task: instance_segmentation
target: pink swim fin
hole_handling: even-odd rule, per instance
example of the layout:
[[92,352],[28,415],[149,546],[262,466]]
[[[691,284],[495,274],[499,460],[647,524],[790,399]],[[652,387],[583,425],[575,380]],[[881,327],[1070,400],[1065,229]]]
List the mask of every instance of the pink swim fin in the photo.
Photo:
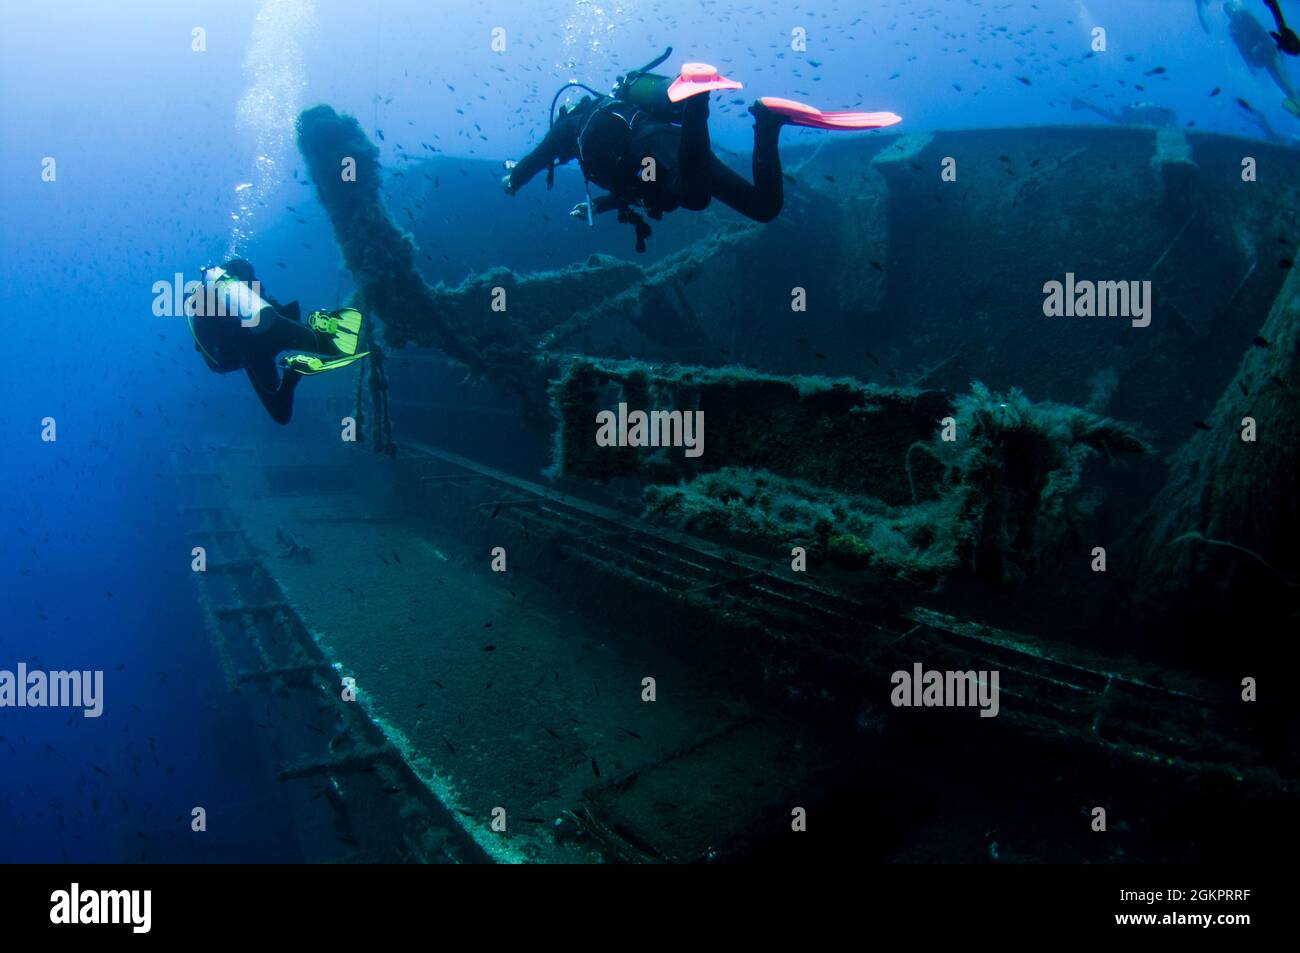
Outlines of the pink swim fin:
[[722,90],[738,90],[744,88],[741,83],[723,77],[713,65],[701,63],[687,63],[682,65],[680,74],[669,86],[667,95],[670,102],[676,103],[701,93]]
[[851,111],[825,112],[803,103],[777,97],[762,97],[759,101],[768,109],[784,117],[792,124],[821,129],[849,131],[874,129],[893,125],[902,121],[902,117],[890,112],[855,112]]

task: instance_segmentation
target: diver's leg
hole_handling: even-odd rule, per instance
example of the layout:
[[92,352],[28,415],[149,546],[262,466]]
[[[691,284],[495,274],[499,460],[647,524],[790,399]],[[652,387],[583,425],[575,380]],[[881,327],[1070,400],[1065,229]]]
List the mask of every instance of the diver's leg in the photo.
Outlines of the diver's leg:
[[290,371],[280,375],[275,365],[273,354],[270,358],[260,359],[246,366],[246,372],[262,404],[276,422],[282,425],[288,424],[292,415],[294,391],[302,375]]
[[293,392],[301,375],[291,372],[281,374],[277,365],[277,356],[281,351],[293,349],[311,351],[317,347],[316,334],[306,326],[277,315],[268,320],[266,314],[256,328],[242,329],[237,341],[242,364],[253,387],[263,405],[277,423],[288,424],[292,414]]
[[709,205],[712,194],[711,186],[712,164],[717,161],[713,156],[708,125],[709,107],[708,94],[704,93],[688,98],[683,105],[683,115],[678,153],[679,177],[679,202],[681,206],[693,211],[701,211]]
[[778,216],[783,206],[783,179],[778,144],[781,120],[765,112],[755,118],[752,164],[754,181],[752,185],[714,156],[710,156],[710,190],[712,195],[733,209],[758,222],[770,222]]
[[305,324],[265,310],[257,327],[252,329],[253,348],[257,351],[270,351],[273,356],[284,351],[295,351],[326,354],[333,354],[338,352],[327,336],[320,334]]

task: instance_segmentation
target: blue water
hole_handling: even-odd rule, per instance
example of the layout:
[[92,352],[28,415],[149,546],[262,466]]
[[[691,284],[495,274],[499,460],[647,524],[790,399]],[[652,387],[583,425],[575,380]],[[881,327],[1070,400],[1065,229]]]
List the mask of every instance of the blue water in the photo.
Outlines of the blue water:
[[[121,5],[86,1],[7,5],[0,42],[0,283],[5,295],[0,546],[0,668],[102,669],[106,674],[105,716],[95,720],[61,710],[0,711],[0,860],[294,859],[281,792],[255,752],[257,713],[227,695],[195,607],[187,541],[178,523],[170,454],[178,448],[231,437],[247,444],[281,439],[239,375],[217,377],[201,366],[183,322],[152,314],[152,286],[236,250],[257,263],[281,298],[338,301],[350,286],[283,117],[320,101],[358,117],[380,145],[387,168],[430,153],[498,160],[519,156],[538,140],[555,87],[573,77],[600,88],[672,44],[676,61],[705,59],[746,84],[745,95],[783,95],[827,107],[898,111],[909,130],[1103,121],[1069,106],[1075,96],[1112,110],[1140,100],[1175,109],[1180,125],[1250,137],[1261,132],[1237,99],[1248,101],[1285,140],[1300,132],[1271,79],[1242,63],[1216,2],[1203,31],[1193,0],[1040,0],[1036,2],[883,2],[490,0],[469,4],[376,0],[371,3],[143,0]],[[741,106],[725,101],[715,110],[714,139],[722,147],[747,151],[750,126]],[[202,855],[178,835],[194,805],[213,805]],[[486,251],[495,264],[528,265],[513,237]],[[1087,57],[1093,27],[1106,29],[1108,51]],[[791,29],[807,30],[808,52],[791,50]],[[45,417],[57,421],[58,441],[40,440]],[[41,181],[43,158],[57,160],[57,180]],[[206,52],[190,49],[195,27],[206,30]],[[505,52],[490,48],[497,27],[505,29]],[[1263,3],[1246,4],[1259,21],[1269,23]]]

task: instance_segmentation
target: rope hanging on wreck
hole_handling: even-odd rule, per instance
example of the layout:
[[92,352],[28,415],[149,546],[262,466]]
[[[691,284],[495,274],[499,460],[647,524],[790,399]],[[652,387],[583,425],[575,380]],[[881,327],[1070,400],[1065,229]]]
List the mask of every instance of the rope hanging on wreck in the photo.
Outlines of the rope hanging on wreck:
[[[369,357],[359,364],[353,401],[353,416],[357,423],[357,432],[364,441],[367,430],[367,422],[373,418],[374,426],[370,433],[370,441],[373,452],[392,457],[396,455],[396,445],[393,440],[388,395],[389,388],[385,366],[385,352],[376,339],[373,324],[367,322],[363,327],[360,348],[369,351]],[[353,301],[353,306],[365,306],[357,295]],[[364,397],[368,389],[370,398],[368,409]]]
[[392,457],[396,455],[396,446],[392,439],[392,430],[389,412],[388,384],[384,363],[384,351],[376,346],[369,359],[370,365],[366,372],[368,376],[371,401],[371,408],[375,423],[372,435],[372,448],[375,453],[380,453]]

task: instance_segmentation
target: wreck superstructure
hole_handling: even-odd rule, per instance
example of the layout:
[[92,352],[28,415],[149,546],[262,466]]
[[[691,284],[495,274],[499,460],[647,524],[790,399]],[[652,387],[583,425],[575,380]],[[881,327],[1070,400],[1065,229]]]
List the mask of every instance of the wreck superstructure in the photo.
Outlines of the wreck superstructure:
[[[1226,565],[1274,625],[1283,620],[1298,566],[1285,541],[1293,519],[1277,485],[1293,462],[1282,407],[1294,391],[1298,280],[1269,256],[1294,253],[1300,156],[1260,144],[1162,129],[1040,129],[883,136],[801,157],[782,221],[761,227],[708,219],[709,234],[646,264],[605,256],[526,275],[496,267],[449,286],[421,275],[415,239],[395,225],[385,203],[377,152],[355,121],[318,106],[300,119],[300,145],[365,310],[382,328],[349,407],[379,455],[330,449],[293,482],[273,450],[177,464],[230,475],[214,506],[241,535],[228,565],[252,586],[209,598],[219,645],[292,636],[299,648],[284,658],[265,648],[232,681],[269,686],[295,712],[353,678],[360,698],[289,775],[360,779],[338,792],[371,805],[390,858],[668,861],[787,856],[791,808],[819,810],[842,821],[866,798],[900,821],[894,839],[840,838],[880,859],[1169,859],[1179,856],[1178,825],[1202,811],[1253,809],[1214,841],[1217,851],[1295,806],[1297,757],[1285,726],[1294,704],[1274,694],[1244,703],[1241,681],[1288,657],[1266,629],[1239,635],[1230,650],[1211,651],[1212,628],[1244,605],[1223,593],[1196,633],[1178,596]],[[900,714],[889,707],[890,673],[920,663],[944,669],[1000,671],[1003,700],[992,729],[952,711]],[[1043,284],[1071,273],[1152,283],[1153,322],[1045,316]],[[619,407],[703,413],[709,439],[698,459],[672,447],[599,447],[596,415]],[[433,406],[471,430],[509,414],[523,465],[427,439]],[[1235,417],[1252,409],[1266,425],[1264,496],[1242,463],[1209,463],[1242,450]],[[921,807],[980,764],[1003,777],[964,790],[970,830]],[[1083,808],[1122,804],[1125,844],[1090,842]],[[337,593],[330,553],[374,548],[375,566]],[[1224,391],[1225,403],[1187,443],[1190,385]],[[1243,499],[1261,508],[1244,563],[1224,528]],[[1268,180],[1252,192],[1239,174],[1242,148],[1255,152]],[[1021,819],[1028,788],[1053,805]],[[342,156],[357,160],[356,181],[337,176]],[[1001,829],[994,849],[972,829]],[[883,788],[870,766],[891,766]],[[453,366],[472,383],[447,384]]]

